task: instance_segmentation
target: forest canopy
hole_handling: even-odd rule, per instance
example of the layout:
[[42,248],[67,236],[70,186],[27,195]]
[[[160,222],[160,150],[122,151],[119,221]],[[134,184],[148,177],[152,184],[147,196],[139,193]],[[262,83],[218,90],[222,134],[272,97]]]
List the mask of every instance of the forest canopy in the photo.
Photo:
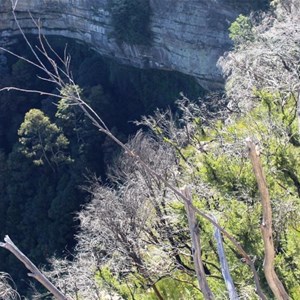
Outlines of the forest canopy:
[[[126,142],[117,130],[105,126],[106,108],[111,104],[109,92],[98,86],[83,90],[69,82],[64,83],[56,109],[49,118],[39,109],[29,110],[19,128],[19,139],[8,153],[3,150],[1,156],[1,183],[7,186],[0,202],[2,216],[15,232],[30,228],[30,223],[49,224],[62,231],[67,230],[65,214],[78,210],[76,218],[79,228],[72,257],[51,257],[51,268],[44,272],[66,296],[75,299],[102,299],[106,297],[119,297],[123,299],[273,299],[298,299],[300,295],[300,166],[300,96],[299,92],[300,38],[300,4],[295,0],[273,1],[273,8],[267,13],[239,17],[231,27],[231,35],[235,43],[235,48],[220,59],[219,64],[226,78],[225,93],[216,93],[200,97],[197,101],[192,101],[182,94],[174,109],[158,109],[135,123],[142,129]],[[109,153],[113,140],[122,147],[106,169],[106,179],[91,174],[84,186],[86,201],[79,211],[78,203],[71,204],[76,198],[76,187],[80,181],[77,175],[95,158],[95,140],[101,141]],[[22,242],[36,251],[41,260],[53,252],[46,240],[56,231],[42,232],[36,230]],[[44,177],[36,182],[36,188],[43,194],[50,194],[51,203],[42,202],[28,178],[35,176],[39,167]],[[61,148],[59,159],[66,159],[69,163],[60,163],[53,169],[45,163],[34,163],[37,157],[55,163],[51,158]],[[38,128],[50,132],[46,136],[53,139],[34,139]],[[36,212],[21,222],[23,213]],[[24,140],[34,130],[33,141]],[[39,126],[30,126],[36,118]],[[96,100],[103,99],[104,109]],[[18,162],[22,162],[22,169],[17,169]],[[7,173],[14,175],[8,181]],[[89,126],[91,119],[96,127]],[[37,240],[39,248],[33,247]]]

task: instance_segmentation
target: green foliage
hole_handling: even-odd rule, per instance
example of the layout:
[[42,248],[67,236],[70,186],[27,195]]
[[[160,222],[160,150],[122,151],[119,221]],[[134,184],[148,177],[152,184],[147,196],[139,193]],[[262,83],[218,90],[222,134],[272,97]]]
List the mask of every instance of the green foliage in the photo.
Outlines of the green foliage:
[[151,9],[149,0],[112,0],[109,9],[111,13],[112,19],[112,24],[114,31],[114,35],[117,40],[125,42],[129,44],[140,44],[145,45],[151,43],[151,34],[150,27]]
[[19,139],[21,146],[21,152],[27,157],[32,159],[34,164],[41,165],[48,164],[51,168],[56,167],[63,163],[68,163],[72,161],[66,152],[69,142],[56,124],[50,122],[50,120],[40,109],[32,109],[26,113],[25,118],[18,131]]
[[[299,230],[300,188],[300,157],[299,136],[297,127],[295,98],[293,94],[287,99],[281,99],[280,94],[276,92],[272,93],[262,90],[253,92],[259,99],[259,104],[245,115],[233,116],[224,123],[220,121],[215,121],[208,126],[199,124],[205,134],[196,133],[193,143],[188,145],[183,152],[186,159],[181,161],[183,168],[187,170],[186,182],[194,180],[203,181],[210,187],[213,196],[204,202],[200,197],[195,203],[199,202],[198,206],[214,210],[219,217],[220,224],[235,236],[248,253],[256,257],[256,263],[258,267],[263,265],[264,253],[260,230],[261,206],[257,186],[246,150],[246,138],[251,137],[258,145],[272,200],[274,235],[275,250],[277,255],[276,260],[276,267],[282,280],[288,287],[290,294],[299,295],[298,287],[299,275],[297,271],[299,267],[298,246],[300,242]],[[248,287],[252,280],[252,276],[248,269],[238,263],[236,253],[226,244],[227,257],[231,266],[236,265],[232,273],[234,280],[240,287],[240,294],[249,293]],[[263,271],[259,270],[264,288],[269,292],[264,278]],[[205,250],[205,237],[201,237],[204,243]],[[203,152],[203,145],[206,145]]]
[[99,278],[99,284],[102,285],[107,288],[107,287],[119,295],[124,299],[133,299],[131,295],[134,295],[134,299],[142,299],[144,298],[140,298],[141,291],[143,294],[143,282],[139,280],[141,279],[138,274],[134,274],[130,275],[124,280],[121,279],[123,278],[118,278],[111,273],[109,269],[104,267],[99,272],[96,276]]
[[252,24],[250,18],[243,15],[239,15],[237,19],[232,23],[229,29],[229,36],[236,46],[238,46],[247,42],[249,42],[253,41],[254,37],[253,33],[252,32]]
[[[102,268],[100,272],[96,275],[99,281],[99,285],[113,291],[119,295],[124,299],[133,300],[156,300],[157,296],[153,288],[145,285],[142,279],[138,273],[129,275],[125,278],[118,278],[111,273],[108,268]],[[161,279],[155,283],[156,288],[164,299],[181,300],[190,299],[199,300],[203,299],[201,292],[198,289],[196,280],[191,278],[189,275],[178,271],[173,273],[171,277],[166,277]]]
[[300,245],[298,241],[300,240],[299,228],[293,228],[292,226],[287,229],[286,237],[285,235],[283,242],[283,246],[285,250],[281,255],[277,257],[276,262],[277,266],[282,278],[285,278],[285,285],[289,288],[292,299],[298,299],[300,296],[300,288],[299,284],[294,284],[297,279],[299,283],[300,273]]
[[26,62],[25,61],[20,59],[12,66],[12,76],[14,76],[15,77],[17,81],[19,81],[23,88],[28,86],[29,85],[29,81],[31,78],[31,72],[33,71],[31,65]]

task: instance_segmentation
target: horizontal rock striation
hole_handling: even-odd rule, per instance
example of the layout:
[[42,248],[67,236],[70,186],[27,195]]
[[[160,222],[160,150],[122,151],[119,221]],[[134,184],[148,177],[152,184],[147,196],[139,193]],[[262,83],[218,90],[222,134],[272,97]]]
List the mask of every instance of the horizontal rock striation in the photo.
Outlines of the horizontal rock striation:
[[[89,45],[100,54],[115,59],[121,63],[143,68],[152,68],[177,71],[194,76],[204,88],[213,89],[222,86],[222,78],[216,66],[217,59],[232,46],[228,36],[228,27],[241,11],[249,7],[246,3],[252,0],[243,1],[243,7],[238,6],[233,0],[150,0],[152,10],[151,25],[151,30],[153,34],[153,41],[151,46],[133,45],[117,42],[113,36],[113,29],[111,25],[111,18],[108,8],[108,0],[20,0],[16,7],[17,16],[23,29],[28,33],[36,33],[37,31],[28,12],[36,19],[40,18],[42,24],[43,32],[48,35],[57,35],[79,40]],[[0,44],[4,45],[11,41],[12,36],[20,34],[12,17],[10,0],[0,0]]]

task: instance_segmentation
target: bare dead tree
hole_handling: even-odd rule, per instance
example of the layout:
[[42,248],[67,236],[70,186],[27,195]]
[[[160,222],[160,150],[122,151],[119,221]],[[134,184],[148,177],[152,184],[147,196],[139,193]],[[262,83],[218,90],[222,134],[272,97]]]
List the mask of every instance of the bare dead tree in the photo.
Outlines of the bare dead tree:
[[227,79],[226,88],[226,92],[230,98],[232,107],[237,107],[242,111],[247,111],[257,103],[257,96],[253,92],[262,89],[271,93],[277,94],[281,100],[281,105],[284,106],[287,99],[292,96],[296,96],[299,89],[300,83],[299,79],[300,75],[299,65],[300,59],[300,18],[299,1],[295,0],[279,0],[273,13],[264,14],[258,24],[254,24],[252,31],[254,36],[254,40],[246,43],[240,48],[230,52],[219,60],[219,65],[222,69],[224,74]]
[[77,252],[71,260],[68,258],[58,258],[52,257],[49,261],[51,265],[51,270],[44,270],[45,275],[67,296],[75,300],[83,299],[96,300],[109,299],[111,293],[114,298],[115,294],[109,292],[109,288],[104,288],[99,282],[97,264],[97,257],[93,251],[87,252]]
[[[232,277],[231,277],[229,268],[223,244],[222,237],[222,236],[218,228],[215,228],[214,236],[216,241],[217,245],[218,254],[222,271],[222,274],[228,291],[229,297],[230,300],[237,300],[239,299]],[[217,221],[215,216],[214,215],[215,221]]]
[[[177,246],[182,247],[182,237],[177,239],[178,234],[182,235],[174,225],[176,221],[167,202],[171,196],[162,184],[147,175],[131,157],[124,153],[115,162],[116,166],[109,171],[110,185],[104,185],[95,178],[91,179],[86,189],[91,195],[91,200],[78,215],[81,222],[81,230],[77,237],[78,243],[73,261],[58,259],[52,259],[53,270],[45,274],[66,294],[74,298],[83,297],[87,299],[98,299],[98,295],[102,296],[104,288],[114,294],[113,287],[108,283],[104,286],[97,279],[104,272],[102,268],[107,268],[114,274],[118,274],[122,282],[126,281],[126,277],[137,272],[139,277],[143,276],[142,283],[147,290],[150,286],[158,298],[164,299],[156,284],[160,279],[171,276],[173,271],[178,268],[182,271],[185,267],[178,254]],[[163,176],[172,177],[173,167],[176,159],[169,146],[159,144],[149,137],[139,133],[128,143],[128,148],[133,149],[155,167]],[[193,275],[192,268],[189,272]]]
[[289,296],[286,291],[282,283],[279,279],[276,273],[274,268],[275,252],[273,239],[272,222],[272,211],[270,198],[269,191],[267,185],[265,176],[256,146],[254,142],[249,139],[247,143],[249,150],[249,154],[252,164],[258,187],[260,194],[263,213],[261,228],[264,244],[265,255],[264,262],[264,272],[269,285],[273,293],[277,299],[288,300]]
[[[176,232],[170,223],[175,221],[166,203],[169,193],[165,186],[145,173],[145,169],[138,166],[133,158],[124,153],[116,160],[115,167],[112,167],[108,175],[111,180],[111,186],[105,186],[93,179],[87,189],[92,196],[92,200],[79,215],[82,230],[78,237],[78,245],[77,250],[81,253],[87,253],[92,250],[99,257],[98,262],[99,269],[108,264],[112,272],[126,275],[136,271],[144,277],[148,285],[152,286],[157,295],[158,290],[155,284],[160,278],[167,277],[180,261],[177,257],[175,246]],[[171,181],[175,158],[164,145],[160,145],[139,133],[126,145],[150,162],[163,177],[168,177]],[[157,259],[158,253],[161,258]]]
[[195,211],[191,208],[192,200],[191,194],[187,187],[183,191],[185,197],[189,199],[189,202],[185,202],[185,208],[188,218],[189,228],[193,246],[192,250],[194,262],[196,272],[199,285],[205,299],[214,299],[214,296],[207,282],[204,268],[203,263],[201,256],[202,250],[200,240],[200,236],[199,227],[196,218]]

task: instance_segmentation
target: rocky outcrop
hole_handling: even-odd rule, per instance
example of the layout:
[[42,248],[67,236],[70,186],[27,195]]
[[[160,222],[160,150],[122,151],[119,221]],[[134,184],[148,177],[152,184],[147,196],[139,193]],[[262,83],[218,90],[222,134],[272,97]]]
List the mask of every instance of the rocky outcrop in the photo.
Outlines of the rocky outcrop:
[[[218,59],[231,45],[228,35],[228,28],[231,23],[242,10],[233,0],[150,0],[153,13],[151,21],[151,29],[153,33],[153,42],[151,46],[130,45],[123,43],[117,43],[112,34],[111,19],[108,9],[108,0],[20,0],[15,8],[21,25],[26,32],[35,33],[36,29],[30,17],[28,11],[35,18],[40,18],[44,32],[49,35],[57,35],[79,40],[89,45],[102,55],[114,58],[121,63],[143,68],[154,68],[166,70],[175,70],[196,77],[202,86],[208,88],[217,88],[222,82],[222,78],[216,64]],[[10,0],[1,0],[0,5],[0,43],[4,44],[14,35],[19,33],[12,17]],[[247,2],[253,2],[250,0],[243,0],[243,9]]]

